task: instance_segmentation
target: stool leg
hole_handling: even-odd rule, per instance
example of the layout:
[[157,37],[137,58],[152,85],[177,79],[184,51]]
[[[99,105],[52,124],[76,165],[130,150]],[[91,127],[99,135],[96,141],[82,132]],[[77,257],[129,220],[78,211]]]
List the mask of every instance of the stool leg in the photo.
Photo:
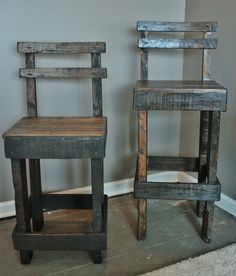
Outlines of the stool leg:
[[38,159],[30,159],[29,161],[30,181],[31,190],[32,208],[32,217],[33,231],[41,231],[43,226],[43,221],[42,200],[42,190],[41,183],[40,164],[40,160]]
[[[207,111],[201,111],[200,116],[200,127],[199,146],[199,166],[198,181],[199,183],[204,182],[206,181],[207,173],[207,158],[208,154],[209,134],[209,112]],[[197,201],[197,207],[196,205],[197,212],[198,217],[202,217],[205,206],[205,202],[203,201]]]
[[[220,120],[220,112],[210,112],[210,130],[209,151],[208,173],[208,183],[215,183],[215,182],[217,178],[217,173],[218,151],[219,140]],[[209,243],[211,240],[211,235],[213,222],[214,208],[214,202],[207,202],[206,201],[203,215],[202,232],[202,238],[204,241]]]
[[[12,159],[11,161],[12,167],[12,171],[13,181],[15,192],[15,197],[16,219],[16,228],[17,232],[22,233],[24,233],[31,232],[30,219],[30,214],[28,196],[27,182],[26,171],[26,167],[25,160],[23,159]],[[21,264],[29,264],[31,260],[33,253],[34,252],[30,251],[21,250],[20,253]]]
[[[138,143],[138,181],[143,181],[147,180],[147,120],[148,112],[146,111],[139,111],[138,114],[138,138],[139,136]],[[145,199],[139,199],[138,202],[138,224],[137,239],[139,240],[143,240],[146,238],[147,226],[147,200]]]

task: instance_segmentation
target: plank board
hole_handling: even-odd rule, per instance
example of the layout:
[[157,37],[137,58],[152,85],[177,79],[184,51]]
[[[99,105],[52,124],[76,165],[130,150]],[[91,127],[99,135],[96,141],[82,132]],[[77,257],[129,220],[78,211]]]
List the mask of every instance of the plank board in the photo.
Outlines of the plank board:
[[103,42],[18,42],[17,45],[17,49],[18,53],[31,53],[52,54],[71,54],[90,53],[105,53],[106,51],[106,44]]
[[217,40],[216,38],[202,39],[181,39],[165,38],[153,39],[145,38],[142,38],[138,39],[138,47],[140,48],[155,49],[213,49],[217,48]]
[[217,22],[215,21],[201,22],[174,22],[154,21],[138,21],[137,24],[137,30],[140,31],[162,32],[216,32],[217,30]]
[[37,68],[31,69],[23,68],[19,70],[19,73],[20,77],[31,78],[106,78],[107,76],[107,72],[106,68]]

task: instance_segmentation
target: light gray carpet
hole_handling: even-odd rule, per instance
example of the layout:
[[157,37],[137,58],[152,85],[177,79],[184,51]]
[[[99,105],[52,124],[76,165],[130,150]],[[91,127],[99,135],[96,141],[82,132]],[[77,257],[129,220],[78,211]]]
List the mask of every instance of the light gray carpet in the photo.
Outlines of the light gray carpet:
[[169,276],[173,275],[178,276],[186,276],[184,275],[193,276],[236,276],[236,244],[234,244],[223,248],[200,256],[195,258],[190,259],[177,263],[149,273],[144,274],[142,275],[149,276]]

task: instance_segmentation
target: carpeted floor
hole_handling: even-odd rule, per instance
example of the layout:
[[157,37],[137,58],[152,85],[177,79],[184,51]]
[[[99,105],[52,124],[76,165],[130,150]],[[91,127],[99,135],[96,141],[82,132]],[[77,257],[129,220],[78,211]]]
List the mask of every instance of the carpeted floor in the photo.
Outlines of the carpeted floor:
[[149,276],[173,276],[171,275],[180,276],[206,276],[204,275],[211,276],[236,276],[236,244],[232,245],[228,246],[218,250],[213,251],[209,253],[177,263],[149,273],[144,274],[142,275]]

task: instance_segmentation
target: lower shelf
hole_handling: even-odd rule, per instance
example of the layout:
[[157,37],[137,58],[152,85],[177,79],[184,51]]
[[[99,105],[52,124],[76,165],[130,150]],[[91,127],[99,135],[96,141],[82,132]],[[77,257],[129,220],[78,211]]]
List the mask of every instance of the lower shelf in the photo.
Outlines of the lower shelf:
[[107,196],[104,196],[103,213],[103,219],[102,232],[94,232],[72,233],[69,231],[63,233],[59,229],[53,233],[45,225],[41,232],[21,233],[17,230],[17,225],[15,228],[12,235],[14,247],[17,250],[26,250],[30,251],[37,250],[84,250],[88,251],[101,250],[106,250],[107,246],[107,219],[108,201]]

